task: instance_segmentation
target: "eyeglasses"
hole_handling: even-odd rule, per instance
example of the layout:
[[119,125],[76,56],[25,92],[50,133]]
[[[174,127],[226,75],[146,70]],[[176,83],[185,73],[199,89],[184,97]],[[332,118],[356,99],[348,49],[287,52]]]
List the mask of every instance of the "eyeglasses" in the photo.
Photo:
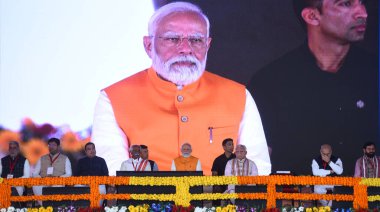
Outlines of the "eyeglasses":
[[172,48],[173,47],[179,47],[182,43],[185,38],[187,40],[190,47],[194,49],[202,49],[206,47],[207,45],[207,38],[202,36],[189,36],[185,37],[173,35],[171,36],[157,36],[157,38],[161,39],[166,47]]

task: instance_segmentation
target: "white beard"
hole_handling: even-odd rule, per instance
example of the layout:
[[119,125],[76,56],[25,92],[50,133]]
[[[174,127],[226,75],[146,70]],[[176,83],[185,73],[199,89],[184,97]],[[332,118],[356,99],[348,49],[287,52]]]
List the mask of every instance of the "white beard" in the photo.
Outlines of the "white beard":
[[[195,57],[191,55],[179,56],[172,58],[167,61],[162,61],[160,57],[156,53],[153,49],[152,60],[152,66],[158,74],[162,78],[171,82],[175,84],[184,86],[192,83],[196,81],[200,78],[204,71],[206,66],[207,54],[205,55],[205,59],[202,61],[200,61]],[[177,62],[184,62],[191,63],[191,66],[182,66]]]

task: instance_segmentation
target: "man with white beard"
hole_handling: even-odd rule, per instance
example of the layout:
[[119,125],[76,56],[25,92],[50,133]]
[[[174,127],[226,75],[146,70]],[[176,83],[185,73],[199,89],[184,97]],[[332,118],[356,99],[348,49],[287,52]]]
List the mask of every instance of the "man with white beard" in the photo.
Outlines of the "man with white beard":
[[157,10],[150,19],[148,27],[149,35],[143,38],[145,50],[152,61],[151,67],[116,83],[102,90],[96,106],[94,119],[92,139],[100,149],[98,154],[106,160],[110,171],[110,175],[114,175],[120,164],[128,155],[128,147],[135,144],[145,143],[152,150],[150,157],[157,162],[161,170],[170,170],[172,159],[180,155],[180,147],[187,142],[192,146],[193,152],[202,161],[203,171],[210,176],[213,159],[219,155],[219,148],[224,138],[228,137],[246,145],[250,154],[246,156],[257,163],[259,175],[267,175],[272,171],[266,141],[259,114],[252,96],[243,85],[205,71],[207,54],[211,41],[209,34],[210,23],[208,19],[198,7],[190,3],[182,2],[175,2],[164,6]]
[[183,155],[176,157],[178,158],[173,159],[171,169],[171,171],[202,171],[202,169],[200,161],[197,157],[192,156],[192,148],[190,144],[188,143],[184,143],[181,147],[181,154]]

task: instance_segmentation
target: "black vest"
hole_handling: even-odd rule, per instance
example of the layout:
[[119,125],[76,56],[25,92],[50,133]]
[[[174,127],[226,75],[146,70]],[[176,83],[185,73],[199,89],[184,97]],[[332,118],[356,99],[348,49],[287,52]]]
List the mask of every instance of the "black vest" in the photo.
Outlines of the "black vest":
[[151,171],[155,171],[153,170],[154,164],[155,162],[151,160],[148,160],[150,164],[151,168]]
[[[320,169],[331,170],[333,169],[329,166],[330,165],[323,162],[325,161],[323,161],[321,156],[318,156],[318,157],[314,159],[317,163]],[[339,159],[338,158],[332,155],[330,158],[330,161],[334,163],[337,163],[335,162]],[[330,176],[336,176],[338,175],[334,172],[333,174],[329,175]],[[324,165],[325,163],[325,167]]]
[[2,172],[1,177],[3,178],[7,178],[8,173],[9,174],[13,174],[13,178],[18,178],[23,176],[24,166],[26,158],[19,154],[16,158],[17,158],[17,161],[14,168],[12,173],[11,173],[10,166],[12,162],[14,162],[9,155],[1,159],[2,168]]

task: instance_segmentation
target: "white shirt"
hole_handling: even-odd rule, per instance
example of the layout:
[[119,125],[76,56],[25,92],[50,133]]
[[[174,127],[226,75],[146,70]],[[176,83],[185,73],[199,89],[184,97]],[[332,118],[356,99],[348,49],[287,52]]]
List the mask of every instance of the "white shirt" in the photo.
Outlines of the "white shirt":
[[[142,161],[142,159],[140,158],[136,159],[130,158],[128,160],[124,161],[121,165],[120,170],[123,171],[136,171],[139,167]],[[146,160],[146,165],[144,169],[144,171],[151,171],[151,169],[150,164],[148,160]]]
[[[331,172],[330,170],[320,169],[318,164],[313,158],[312,165],[312,171],[314,176],[317,176],[324,177],[331,174]],[[331,160],[328,164],[334,172],[335,173],[338,175],[341,175],[343,171],[343,166],[342,162],[339,157],[336,162],[337,163],[333,163]]]
[[[110,175],[115,175],[120,165],[120,161],[122,161],[129,157],[128,148],[128,141],[126,136],[117,123],[110,101],[106,93],[102,90],[95,107],[94,121],[92,131],[92,141],[97,145],[97,154],[105,159],[108,167]],[[251,95],[247,89],[246,91],[246,99],[245,110],[239,127],[238,140],[237,142],[246,146],[248,152],[247,157],[255,162],[257,166],[259,175],[269,175],[271,172],[271,164],[265,136],[260,116],[256,105]]]
[[[236,173],[240,172],[241,174],[243,167],[244,169],[244,163],[246,159],[238,160],[240,159],[234,158],[236,159],[229,160],[226,165],[225,172],[225,176],[232,176],[232,168],[232,161],[234,160],[236,161],[235,168],[235,175],[233,175],[234,176],[238,176],[238,174]],[[248,163],[248,175],[246,176],[257,176],[258,174],[258,170],[256,164],[252,161],[248,159],[247,161]]]
[[[26,159],[24,165],[23,172],[23,176],[20,178],[29,178],[30,176],[30,164],[28,160],[29,159]],[[2,173],[2,165],[0,161],[0,177]]]
[[[72,175],[71,163],[70,162],[68,158],[69,157],[66,157],[65,166],[65,174],[60,176],[61,177],[71,177]],[[42,177],[40,176],[41,168],[41,158],[40,158],[37,163],[35,168],[33,172],[33,177]]]

